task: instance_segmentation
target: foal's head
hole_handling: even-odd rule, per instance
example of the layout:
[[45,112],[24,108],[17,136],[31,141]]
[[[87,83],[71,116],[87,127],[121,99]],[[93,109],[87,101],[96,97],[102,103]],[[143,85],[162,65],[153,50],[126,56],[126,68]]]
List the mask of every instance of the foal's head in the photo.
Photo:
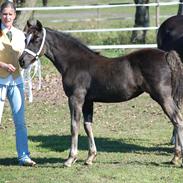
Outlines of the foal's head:
[[25,26],[24,30],[26,37],[26,46],[20,58],[19,59],[20,66],[23,68],[27,68],[31,63],[35,62],[42,53],[44,49],[43,48],[45,40],[46,32],[44,28],[43,28],[41,23],[37,20],[28,20],[27,23],[26,28]]

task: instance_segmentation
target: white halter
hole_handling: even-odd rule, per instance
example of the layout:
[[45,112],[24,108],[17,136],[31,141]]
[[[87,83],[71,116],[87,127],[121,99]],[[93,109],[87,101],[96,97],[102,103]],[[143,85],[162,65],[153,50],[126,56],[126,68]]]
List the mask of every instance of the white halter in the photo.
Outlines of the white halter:
[[[43,29],[43,37],[41,45],[37,53],[35,53],[29,49],[25,48],[24,51],[28,53],[34,57],[35,57],[36,61],[37,60],[43,48],[45,41],[46,35],[46,31],[44,27]],[[27,43],[28,44],[30,40],[32,35],[31,34],[28,38]]]

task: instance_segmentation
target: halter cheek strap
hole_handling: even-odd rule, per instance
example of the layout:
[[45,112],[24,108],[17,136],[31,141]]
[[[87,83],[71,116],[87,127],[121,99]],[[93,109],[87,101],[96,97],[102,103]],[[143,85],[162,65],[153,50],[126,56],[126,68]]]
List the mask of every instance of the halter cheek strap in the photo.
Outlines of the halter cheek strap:
[[29,49],[26,48],[23,50],[31,55],[37,60],[43,48],[45,41],[46,35],[46,31],[44,27],[43,29],[43,37],[41,45],[37,53],[34,52]]

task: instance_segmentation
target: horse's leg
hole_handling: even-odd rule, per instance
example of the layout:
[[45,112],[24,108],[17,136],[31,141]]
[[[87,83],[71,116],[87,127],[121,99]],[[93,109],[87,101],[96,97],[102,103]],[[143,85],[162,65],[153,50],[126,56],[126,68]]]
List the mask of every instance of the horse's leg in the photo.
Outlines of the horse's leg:
[[[137,34],[138,36],[137,30],[133,30],[135,31],[132,31],[131,40],[130,39],[131,43],[136,43],[137,41]],[[135,25],[134,27],[136,27]]]
[[[78,145],[78,136],[80,125],[79,123],[82,110],[83,101],[83,97],[79,97],[73,96],[69,98],[69,106],[71,117],[71,146],[69,156],[67,160],[65,161],[64,165],[68,167],[69,167],[73,164],[74,164],[77,159]],[[78,96],[80,94],[76,95]]]
[[142,43],[145,44],[146,42],[146,38],[147,30],[143,30],[142,37]]
[[177,129],[173,128],[172,135],[170,142],[172,145],[175,145],[176,135],[176,130]]
[[177,165],[181,159],[182,157],[181,158],[182,155],[181,150],[181,146],[178,144],[180,144],[178,136],[177,130],[178,129],[174,128],[174,131],[175,135],[174,133],[175,145],[175,150],[173,160],[172,158],[171,163]]
[[[175,143],[175,152],[174,157],[171,162],[174,164],[178,164],[181,159],[183,156],[183,122],[178,124],[177,123],[175,130],[176,135],[174,136],[176,136],[175,140],[176,138]],[[183,159],[181,165],[183,168]]]
[[175,150],[173,159],[170,161],[174,164],[177,164],[180,159],[182,158],[183,146],[183,123],[182,116],[172,97],[168,97],[164,99],[163,102],[158,102],[162,107],[164,111],[167,115],[171,121],[174,126],[174,127],[176,131],[175,146]]
[[88,156],[85,162],[86,165],[92,165],[92,163],[95,158],[97,153],[94,137],[92,129],[93,110],[93,102],[85,101],[84,105],[83,106],[84,125],[84,128],[86,133],[88,137],[89,145],[89,149]]

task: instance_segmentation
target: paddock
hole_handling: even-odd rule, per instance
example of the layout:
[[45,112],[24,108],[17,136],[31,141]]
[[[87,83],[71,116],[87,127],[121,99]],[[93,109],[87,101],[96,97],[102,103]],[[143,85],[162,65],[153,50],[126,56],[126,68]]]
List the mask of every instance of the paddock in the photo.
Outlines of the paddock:
[[[148,95],[145,94],[137,98],[126,103],[116,104],[107,104],[97,103],[94,107],[94,123],[93,127],[95,132],[96,142],[98,150],[98,156],[92,167],[87,167],[83,165],[88,147],[85,145],[87,140],[83,128],[80,129],[79,160],[71,169],[63,168],[63,163],[69,152],[70,132],[70,119],[69,110],[67,106],[67,100],[62,90],[60,74],[55,70],[53,66],[46,58],[41,59],[42,83],[41,91],[37,91],[37,78],[35,77],[33,83],[33,94],[34,98],[32,104],[27,101],[26,110],[26,116],[29,135],[29,141],[31,156],[38,164],[37,168],[19,167],[17,164],[14,140],[14,129],[8,105],[8,103],[5,103],[6,107],[3,116],[3,124],[6,128],[0,131],[0,144],[1,149],[0,154],[0,181],[5,182],[25,182],[29,181],[30,183],[53,182],[63,183],[72,182],[80,183],[81,182],[95,183],[104,182],[111,183],[126,182],[130,183],[139,182],[156,182],[160,183],[169,182],[182,182],[183,177],[181,168],[168,164],[172,157],[172,150],[173,146],[169,143],[172,130],[172,125],[168,123],[166,118],[157,104],[150,99]],[[112,49],[108,50],[102,50],[101,53],[112,57],[124,54],[124,49],[119,49],[115,50]],[[176,5],[162,12],[164,15],[176,13]],[[66,23],[59,22],[60,30],[69,30],[61,26]],[[53,22],[51,26],[55,27],[58,23]],[[127,127],[128,126],[132,129],[131,133]],[[125,52],[131,51],[125,48]],[[115,37],[114,33],[109,32]],[[86,37],[89,37],[87,33]]]

